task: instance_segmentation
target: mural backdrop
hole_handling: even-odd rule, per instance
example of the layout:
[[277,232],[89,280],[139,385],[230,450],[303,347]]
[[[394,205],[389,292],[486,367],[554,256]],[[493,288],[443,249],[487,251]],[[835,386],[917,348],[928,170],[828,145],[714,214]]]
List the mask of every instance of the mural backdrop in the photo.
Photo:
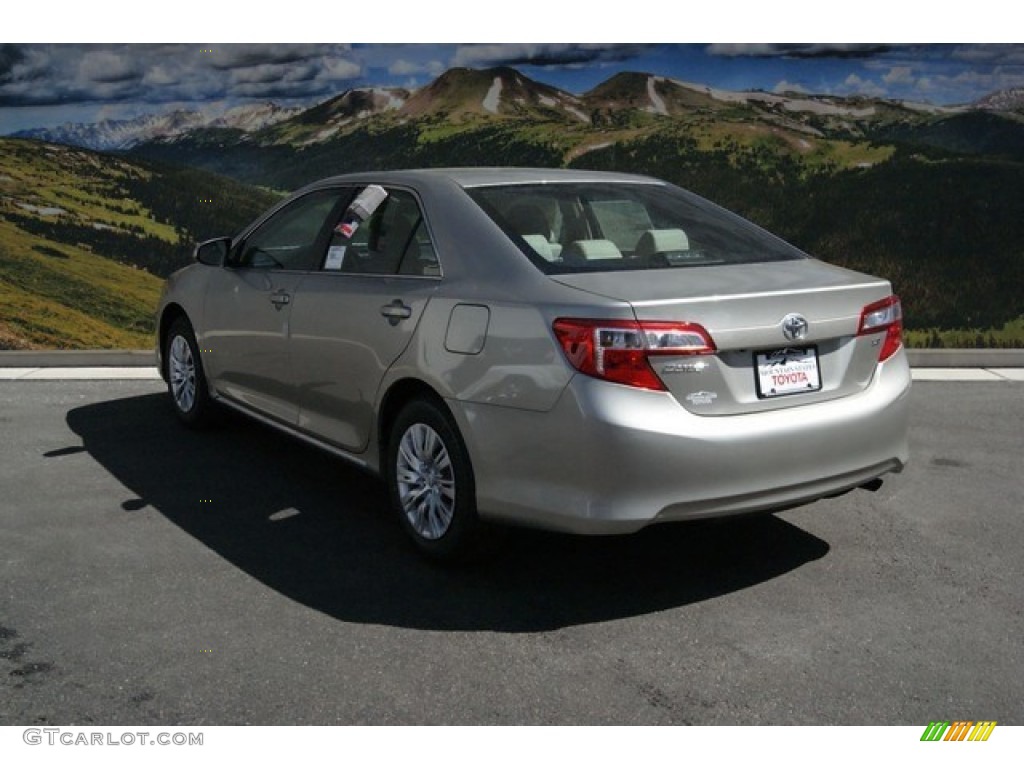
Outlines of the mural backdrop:
[[610,169],[651,174],[684,186],[741,213],[824,260],[887,276],[903,299],[911,343],[918,346],[1024,346],[1024,46],[1010,45],[235,45],[24,45],[0,44],[0,348],[152,347],[153,312],[162,278],[187,262],[194,241],[236,231],[286,191],[326,175],[370,168],[454,165],[528,165]]

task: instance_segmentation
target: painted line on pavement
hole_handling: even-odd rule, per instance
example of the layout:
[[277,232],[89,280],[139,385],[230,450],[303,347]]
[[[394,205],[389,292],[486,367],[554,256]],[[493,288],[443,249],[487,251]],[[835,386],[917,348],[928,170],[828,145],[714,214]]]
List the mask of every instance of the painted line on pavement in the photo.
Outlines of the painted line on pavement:
[[151,367],[45,367],[23,368],[0,368],[0,380],[32,380],[36,381],[69,380],[159,380],[160,376],[155,366]]
[[976,368],[919,368],[912,370],[912,377],[914,381],[949,381],[972,382],[1007,381],[1024,381],[1024,369],[1006,368],[994,369]]

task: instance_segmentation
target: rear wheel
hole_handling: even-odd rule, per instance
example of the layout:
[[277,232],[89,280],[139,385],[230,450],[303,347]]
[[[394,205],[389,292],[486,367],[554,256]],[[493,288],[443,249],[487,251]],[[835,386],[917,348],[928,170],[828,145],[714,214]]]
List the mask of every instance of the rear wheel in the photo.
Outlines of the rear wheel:
[[431,400],[417,399],[406,405],[399,413],[392,426],[388,448],[388,484],[392,503],[405,529],[421,552],[431,557],[448,560],[463,559],[477,551],[483,532],[476,510],[474,477],[468,454],[452,418],[443,407]]
[[206,426],[212,418],[213,404],[209,394],[200,356],[192,327],[185,317],[180,317],[173,321],[167,336],[164,353],[167,369],[168,390],[173,409],[180,420],[192,427]]

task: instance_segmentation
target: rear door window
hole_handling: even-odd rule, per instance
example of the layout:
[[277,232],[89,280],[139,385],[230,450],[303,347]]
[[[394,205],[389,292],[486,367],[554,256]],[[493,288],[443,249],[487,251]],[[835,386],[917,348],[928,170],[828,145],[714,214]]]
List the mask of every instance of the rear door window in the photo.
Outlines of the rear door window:
[[[419,204],[413,194],[407,190],[387,188],[386,196],[366,220],[356,220],[343,214],[338,224],[334,227],[323,270],[343,273],[382,275],[440,276],[440,265]],[[360,191],[356,190],[355,195],[357,200]]]

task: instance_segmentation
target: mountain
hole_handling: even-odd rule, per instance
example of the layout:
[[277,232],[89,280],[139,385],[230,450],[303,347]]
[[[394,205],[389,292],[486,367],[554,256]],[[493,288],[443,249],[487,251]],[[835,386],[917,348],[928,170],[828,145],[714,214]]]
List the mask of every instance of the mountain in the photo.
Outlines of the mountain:
[[356,88],[347,90],[341,94],[293,116],[293,123],[323,126],[337,125],[356,120],[360,120],[387,112],[401,109],[410,97],[410,91],[403,88]]
[[[711,143],[726,135],[742,144],[752,138],[740,123],[793,133],[789,143],[799,147],[801,140],[903,141],[963,152],[971,137],[956,129],[957,117],[983,112],[1012,122],[1024,99],[1024,89],[1003,90],[969,106],[951,108],[859,96],[841,97],[801,93],[776,94],[763,91],[732,91],[641,72],[620,72],[582,95],[576,95],[531,79],[509,66],[478,70],[454,67],[419,89],[372,87],[350,89],[308,109],[284,108],[270,103],[238,106],[216,117],[192,110],[93,124],[67,124],[54,129],[33,129],[16,135],[108,151],[119,151],[162,144],[177,145],[178,150],[153,150],[173,162],[178,155],[187,164],[191,156],[218,147],[230,152],[245,145],[291,150],[335,144],[361,132],[377,134],[408,124],[420,126],[416,133],[427,141],[486,126],[492,129],[509,121],[550,126],[562,134],[555,143],[567,162],[599,144],[633,137],[636,131],[660,130],[671,124],[710,125]],[[997,143],[1009,143],[1024,130],[1024,124],[999,124]],[[243,173],[234,174],[231,158],[209,159],[211,169],[251,179]],[[974,150],[986,153],[994,141],[988,137]],[[259,183],[278,182],[274,174]],[[951,131],[940,124],[952,119]],[[245,165],[252,165],[244,148]]]
[[245,132],[258,131],[299,114],[303,112],[303,108],[295,107],[282,107],[271,102],[241,105],[229,109],[221,116],[208,120],[207,125],[211,127],[235,129]]
[[588,108],[608,115],[637,110],[655,115],[667,116],[684,114],[697,110],[714,110],[728,107],[728,102],[712,95],[711,89],[684,84],[677,81],[647,73],[622,72],[605,81],[586,93],[583,98]]
[[205,169],[253,185],[286,191],[327,175],[371,169],[467,165],[568,166],[644,173],[667,179],[734,210],[826,260],[889,277],[902,297],[909,329],[994,328],[1024,316],[1024,122],[1012,110],[1012,93],[975,105],[948,108],[867,97],[724,90],[643,72],[621,72],[583,94],[573,95],[531,79],[508,67],[483,70],[451,69],[421,89],[353,88],[307,110],[255,127],[212,123],[136,144],[125,157],[141,164],[155,163]]
[[1024,115],[1024,88],[1012,88],[992,93],[976,101],[972,106],[977,109],[1007,112],[1013,112]]
[[[792,162],[801,174],[867,167],[888,160],[899,146],[985,155],[1000,147],[1000,156],[1019,157],[1024,151],[1024,124],[1003,114],[969,108],[944,108],[860,96],[840,97],[800,93],[725,90],[642,72],[622,72],[578,96],[531,79],[508,66],[486,69],[453,68],[420,89],[354,88],[306,110],[255,129],[212,123],[139,143],[132,150],[140,156],[200,167],[250,183],[289,189],[323,175],[370,168],[421,165],[498,163],[568,164],[593,151],[655,135],[666,135],[704,151],[757,152],[768,165]],[[993,115],[987,136],[976,138],[969,128],[971,115]]]
[[189,262],[191,246],[196,240],[235,232],[277,198],[273,195],[197,170],[168,167],[61,145],[18,139],[0,139],[0,348],[71,348],[152,347],[153,315],[163,276]]
[[12,135],[17,138],[23,138],[106,151],[127,149],[139,143],[169,136],[176,136],[203,125],[205,121],[201,113],[194,111],[177,110],[163,115],[147,115],[127,120],[105,120],[98,123],[66,123],[54,128],[28,129]]
[[330,139],[350,124],[400,110],[410,97],[410,91],[403,88],[355,88],[346,91],[311,108],[299,112],[282,121],[276,121],[281,124],[273,131],[264,131],[258,139],[262,142],[285,143],[299,146],[321,143]]
[[[210,122],[169,132],[133,146],[142,154],[204,167],[254,183],[292,187],[327,167],[347,170],[381,164],[438,164],[440,157],[478,163],[483,156],[473,150],[491,153],[509,141],[520,145],[524,139],[540,152],[530,152],[532,158],[564,164],[596,148],[657,132],[684,133],[703,150],[726,144],[744,147],[766,144],[799,160],[803,166],[853,167],[886,159],[896,142],[959,152],[989,153],[994,146],[1007,147],[1008,157],[1024,154],[1024,123],[1010,115],[976,107],[941,107],[860,96],[839,97],[812,94],[725,90],[642,72],[622,72],[578,96],[531,79],[508,66],[486,69],[453,68],[420,89],[354,88],[309,109],[250,128],[236,122]],[[996,115],[990,134],[971,147],[972,134],[959,129],[965,115]],[[469,140],[462,148],[446,145],[457,135]],[[1014,155],[1014,142],[1019,138],[1021,150]],[[358,147],[364,159],[351,153]]]
[[416,91],[400,111],[401,116],[409,118],[441,117],[456,121],[482,116],[513,117],[518,119],[590,121],[580,109],[581,103],[578,97],[554,87],[537,82],[506,66],[481,70],[458,68],[448,70],[431,83]]
[[53,129],[44,128],[24,130],[12,135],[16,138],[24,138],[103,151],[127,150],[143,142],[173,138],[204,128],[234,129],[243,132],[252,132],[289,118],[302,111],[298,108],[283,108],[271,103],[237,106],[214,118],[195,110],[178,110],[158,115],[149,114],[126,120],[105,120],[98,123],[65,123]]

